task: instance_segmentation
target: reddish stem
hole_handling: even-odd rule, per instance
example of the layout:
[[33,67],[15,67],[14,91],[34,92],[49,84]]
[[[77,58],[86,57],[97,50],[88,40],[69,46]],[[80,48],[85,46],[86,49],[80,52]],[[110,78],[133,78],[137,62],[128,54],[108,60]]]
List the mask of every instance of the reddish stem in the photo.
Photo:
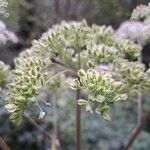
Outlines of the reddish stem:
[[128,142],[125,146],[123,150],[128,150],[132,145],[135,140],[141,131],[143,126],[148,119],[149,119],[150,113],[150,112],[147,112],[142,119],[142,122],[138,125],[136,125],[136,126],[133,130],[130,136],[129,137]]
[[80,143],[80,132],[81,126],[80,128],[81,120],[81,112],[80,107],[77,102],[78,99],[80,99],[80,90],[79,88],[76,92],[76,150],[80,150],[80,146],[81,148]]
[[143,120],[146,120],[142,118],[142,98],[143,100],[142,93],[140,92],[138,92],[137,105],[137,123],[135,127],[131,133],[128,140],[127,144],[124,146],[124,150],[128,150],[133,144],[133,143],[139,134],[142,129],[143,125],[145,121]]
[[32,125],[38,129],[41,134],[42,134],[44,138],[49,140],[50,141],[51,140],[51,136],[40,126],[29,116],[27,114],[23,114],[23,117]]
[[3,139],[0,137],[0,149],[3,150],[9,150],[9,148]]

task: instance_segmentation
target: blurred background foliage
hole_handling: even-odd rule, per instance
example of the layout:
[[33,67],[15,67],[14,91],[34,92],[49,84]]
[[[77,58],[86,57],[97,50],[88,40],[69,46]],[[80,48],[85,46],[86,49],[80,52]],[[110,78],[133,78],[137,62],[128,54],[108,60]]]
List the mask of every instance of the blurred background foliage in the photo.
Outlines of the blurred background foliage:
[[[9,42],[4,45],[0,45],[0,59],[13,68],[13,58],[17,56],[19,52],[30,46],[33,39],[38,39],[44,31],[45,31],[53,25],[62,21],[63,20],[81,20],[85,18],[89,24],[101,24],[112,25],[115,29],[119,26],[121,22],[129,19],[133,8],[140,4],[147,4],[150,0],[78,0],[8,0],[9,4],[7,10],[9,17],[3,17],[2,19],[6,24],[8,29],[16,33],[16,34],[19,39],[19,43],[13,43]],[[88,113],[82,112],[82,150],[121,150],[126,141],[128,136],[134,127],[136,122],[136,98],[132,98],[132,100],[116,105],[112,110],[112,121],[108,123],[97,115],[94,116]],[[64,91],[59,91],[59,99],[57,92],[54,97],[48,96],[46,97],[53,100],[56,106],[53,108],[47,108],[48,115],[41,121],[34,118],[38,124],[50,134],[53,134],[55,125],[58,129],[58,135],[60,140],[61,150],[70,150],[74,149],[75,122],[74,109],[75,104],[72,98],[73,93],[70,90],[69,95]],[[6,113],[3,107],[3,100],[5,96],[5,92],[0,90],[2,93],[0,99],[0,134],[12,150],[48,150],[50,147],[50,142],[44,139],[37,129],[30,124],[27,120],[24,120],[23,124],[16,127],[10,122]],[[149,140],[150,138],[150,123],[147,122],[143,130],[136,140],[131,150],[149,150],[150,144]],[[147,93],[144,97],[144,111],[149,110],[150,103],[149,100],[150,95]],[[31,106],[29,114],[33,113],[35,111]]]

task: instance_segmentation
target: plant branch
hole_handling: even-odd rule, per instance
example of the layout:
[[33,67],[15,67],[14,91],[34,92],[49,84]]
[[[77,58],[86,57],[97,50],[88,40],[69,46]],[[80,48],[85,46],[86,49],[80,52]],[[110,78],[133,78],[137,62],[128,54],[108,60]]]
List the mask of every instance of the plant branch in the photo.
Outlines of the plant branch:
[[54,130],[54,134],[51,136],[41,127],[29,116],[27,114],[23,114],[23,117],[32,125],[37,128],[42,135],[43,135],[43,137],[49,141],[51,141],[51,146],[52,144],[51,148],[52,146],[52,150],[58,150],[60,145],[58,138],[55,132],[55,128]]
[[68,72],[73,73],[75,74],[76,73],[72,71],[74,70],[67,69],[62,71],[61,71],[57,73],[48,80],[46,81],[47,83],[51,81],[58,76]]
[[[137,97],[138,95],[137,100],[137,123],[135,127],[131,133],[128,140],[127,144],[125,145],[123,150],[128,150],[133,144],[133,143],[139,134],[142,129],[142,128],[144,124],[147,119],[144,115],[144,117],[142,117],[142,102],[143,96],[141,92],[139,90]],[[138,62],[140,63],[142,62],[142,58],[140,57],[139,56]]]
[[[79,106],[77,101],[80,99],[81,95],[81,90],[79,89],[77,89],[76,94],[76,150],[80,150],[81,145],[80,141],[81,135],[80,136],[81,132],[81,111],[80,104]],[[78,55],[78,71],[81,67],[81,63],[80,52]],[[77,45],[78,43],[78,37],[77,39]]]
[[141,92],[138,92],[137,105],[137,116],[138,114],[137,118],[138,116],[137,121],[137,126],[141,126],[142,122],[142,101],[143,97]]
[[60,145],[58,133],[58,116],[57,111],[58,113],[57,108],[57,102],[56,97],[52,99],[54,99],[54,101],[52,101],[53,105],[53,109],[54,123],[53,122],[54,126],[54,129],[52,141],[52,150],[54,149],[55,150],[59,150],[60,149]]
[[[137,121],[137,126],[139,126],[140,127],[142,123],[142,104],[143,96],[141,92],[139,90],[138,94],[137,103],[137,116],[138,114],[137,118],[138,116]],[[139,58],[138,62],[141,63],[142,61],[142,57],[139,57]]]
[[9,147],[8,146],[2,138],[1,136],[0,138],[0,146],[1,150],[9,150]]
[[76,92],[76,150],[80,150],[80,130],[81,126],[80,128],[81,120],[81,112],[80,107],[77,102],[78,99],[80,99],[80,90],[79,88]]
[[140,124],[138,125],[136,125],[136,126],[133,130],[130,136],[129,137],[128,143],[125,145],[123,150],[128,150],[132,145],[135,140],[141,131],[143,127],[143,126],[149,117],[150,116],[150,112],[147,112],[142,118],[142,120]]
[[143,97],[141,92],[138,92],[137,105],[137,123],[135,127],[130,135],[127,143],[124,147],[124,150],[128,150],[133,144],[133,143],[139,134],[142,129],[143,125],[145,121],[143,120],[146,120],[142,118],[142,101]]
[[42,134],[44,138],[49,140],[49,141],[53,138],[40,126],[29,116],[25,113],[24,112],[23,116],[29,123],[38,129],[41,134]]

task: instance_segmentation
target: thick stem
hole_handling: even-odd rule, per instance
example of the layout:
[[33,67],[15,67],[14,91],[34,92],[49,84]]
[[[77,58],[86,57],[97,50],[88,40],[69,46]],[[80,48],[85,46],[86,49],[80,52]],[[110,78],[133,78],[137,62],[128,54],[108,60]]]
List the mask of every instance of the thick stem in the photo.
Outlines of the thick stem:
[[80,106],[78,105],[77,100],[80,99],[80,90],[79,88],[76,92],[76,150],[80,150],[80,132],[81,126],[80,128],[81,122],[81,111],[80,113],[81,109],[80,111]]
[[0,149],[3,150],[9,150],[9,148],[3,139],[0,137]]

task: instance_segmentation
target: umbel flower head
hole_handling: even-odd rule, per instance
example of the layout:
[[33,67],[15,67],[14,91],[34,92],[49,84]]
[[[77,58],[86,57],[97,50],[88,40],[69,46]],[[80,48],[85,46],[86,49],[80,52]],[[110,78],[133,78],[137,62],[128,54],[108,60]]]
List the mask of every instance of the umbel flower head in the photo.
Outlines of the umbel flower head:
[[[31,103],[37,104],[34,106],[39,106],[36,97],[39,93],[39,88],[44,86],[49,88],[50,93],[60,87],[62,80],[62,73],[64,81],[67,77],[72,78],[72,82],[69,83],[70,87],[74,89],[84,89],[88,94],[87,100],[79,100],[79,104],[84,103],[86,110],[92,112],[95,110],[106,119],[109,120],[109,110],[112,104],[120,100],[125,100],[131,93],[133,94],[140,86],[140,91],[146,88],[149,81],[147,77],[147,73],[137,67],[133,60],[137,59],[140,54],[138,46],[131,41],[118,38],[114,34],[113,28],[109,27],[96,25],[88,26],[85,20],[81,22],[63,22],[59,25],[55,25],[45,33],[42,36],[39,40],[34,40],[31,48],[21,53],[19,57],[15,60],[16,69],[12,71],[13,79],[9,86],[9,95],[7,98],[5,109],[6,108],[10,114],[10,119],[15,123],[20,123],[22,119],[22,114],[28,104]],[[131,77],[135,76],[143,79],[133,82],[127,78],[129,72]],[[133,92],[127,90],[130,84],[135,87]],[[44,116],[45,112],[40,109],[40,118]],[[144,74],[144,78],[140,77],[140,70]],[[109,72],[106,68],[110,68]],[[119,68],[123,69],[120,72]],[[124,69],[126,63],[128,64]],[[106,66],[104,67],[97,67],[99,66]],[[133,67],[130,69],[131,64]],[[143,83],[147,82],[147,84]]]

